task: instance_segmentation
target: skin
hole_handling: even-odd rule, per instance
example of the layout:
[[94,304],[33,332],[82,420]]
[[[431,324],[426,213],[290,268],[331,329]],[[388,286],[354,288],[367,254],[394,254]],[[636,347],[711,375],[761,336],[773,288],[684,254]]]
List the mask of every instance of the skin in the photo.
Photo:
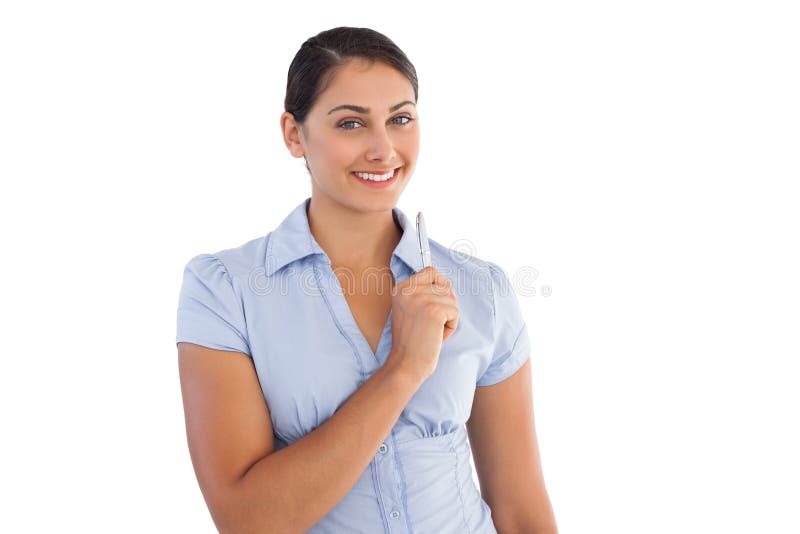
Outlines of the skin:
[[[305,157],[311,170],[312,198],[308,214],[312,234],[331,259],[333,266],[346,267],[357,274],[373,268],[388,269],[392,253],[403,233],[392,220],[392,211],[413,173],[419,152],[420,132],[416,106],[410,103],[390,113],[390,107],[405,101],[414,101],[413,87],[401,73],[384,64],[353,60],[339,71],[311,109],[304,124],[299,126],[291,113],[285,112],[279,118],[285,143],[293,157]],[[553,512],[544,483],[533,416],[530,360],[515,375],[493,386],[476,388],[472,413],[467,426],[482,495],[491,509],[496,529],[500,534],[515,533],[554,534],[557,530]],[[390,305],[388,298],[370,299],[361,287],[362,298],[350,297],[348,301],[373,350]],[[373,189],[358,182],[351,172],[387,169],[402,166],[398,179],[386,189]],[[350,110],[328,111],[345,103],[369,108],[369,113],[363,114]]]
[[554,534],[558,532],[554,514],[544,481],[534,420],[531,363],[530,358],[517,372],[505,380],[490,386],[476,388],[471,415],[466,425],[482,496],[492,511],[492,519],[499,534],[512,533]]

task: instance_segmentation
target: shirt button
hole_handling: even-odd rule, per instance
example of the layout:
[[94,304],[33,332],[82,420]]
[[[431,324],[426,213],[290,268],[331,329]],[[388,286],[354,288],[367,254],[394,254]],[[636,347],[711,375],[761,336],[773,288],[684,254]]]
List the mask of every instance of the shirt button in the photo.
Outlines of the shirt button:
[[385,454],[388,450],[388,448],[386,444],[384,443],[382,443],[379,448],[379,450],[381,454]]
[[392,510],[390,514],[390,517],[394,519],[396,519],[400,517],[400,512],[396,510]]

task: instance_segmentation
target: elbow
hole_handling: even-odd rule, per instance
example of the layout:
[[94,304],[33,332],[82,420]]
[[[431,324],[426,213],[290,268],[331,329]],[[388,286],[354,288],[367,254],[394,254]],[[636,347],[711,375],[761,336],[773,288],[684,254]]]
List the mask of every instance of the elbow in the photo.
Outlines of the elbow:
[[230,505],[218,506],[215,511],[211,512],[212,518],[219,534],[271,534],[278,531],[270,527],[271,522],[267,520],[258,525],[247,513],[247,510],[242,505],[228,504]]
[[286,515],[281,513],[268,503],[262,502],[254,503],[244,492],[241,483],[228,488],[209,501],[209,507],[215,526],[220,534],[282,534],[299,532]]
[[216,492],[212,495],[204,495],[207,507],[210,513],[213,522],[217,530],[221,534],[227,534],[251,532],[250,528],[247,528],[242,509],[236,505],[236,499],[232,496],[233,490],[229,490]]
[[260,530],[255,528],[251,515],[247,513],[249,509],[236,486],[229,486],[204,495],[205,500],[216,529],[221,534],[266,534],[267,530],[261,525]]

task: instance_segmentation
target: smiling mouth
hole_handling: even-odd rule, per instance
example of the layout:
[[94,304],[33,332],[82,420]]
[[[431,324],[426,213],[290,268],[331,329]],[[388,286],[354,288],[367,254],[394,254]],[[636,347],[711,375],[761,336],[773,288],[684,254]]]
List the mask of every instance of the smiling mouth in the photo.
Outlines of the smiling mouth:
[[368,174],[372,176],[385,176],[389,171],[381,173],[373,172],[359,171],[355,171],[351,172],[352,175],[361,180],[367,182],[374,183],[378,184],[395,180],[399,174],[400,170],[402,166],[393,169],[392,174],[389,178],[381,179],[372,179],[361,176],[356,173]]
[[377,175],[384,175],[394,171],[400,168],[400,166],[383,170],[366,170],[352,171],[354,172],[365,173]]

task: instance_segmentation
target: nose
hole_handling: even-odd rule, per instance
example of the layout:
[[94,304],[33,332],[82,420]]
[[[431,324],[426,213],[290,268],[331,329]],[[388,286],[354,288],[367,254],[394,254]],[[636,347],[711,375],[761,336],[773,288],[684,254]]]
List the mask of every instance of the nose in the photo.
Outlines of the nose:
[[385,128],[375,128],[369,139],[369,149],[367,155],[367,160],[379,162],[388,162],[393,160],[395,154],[393,141]]

